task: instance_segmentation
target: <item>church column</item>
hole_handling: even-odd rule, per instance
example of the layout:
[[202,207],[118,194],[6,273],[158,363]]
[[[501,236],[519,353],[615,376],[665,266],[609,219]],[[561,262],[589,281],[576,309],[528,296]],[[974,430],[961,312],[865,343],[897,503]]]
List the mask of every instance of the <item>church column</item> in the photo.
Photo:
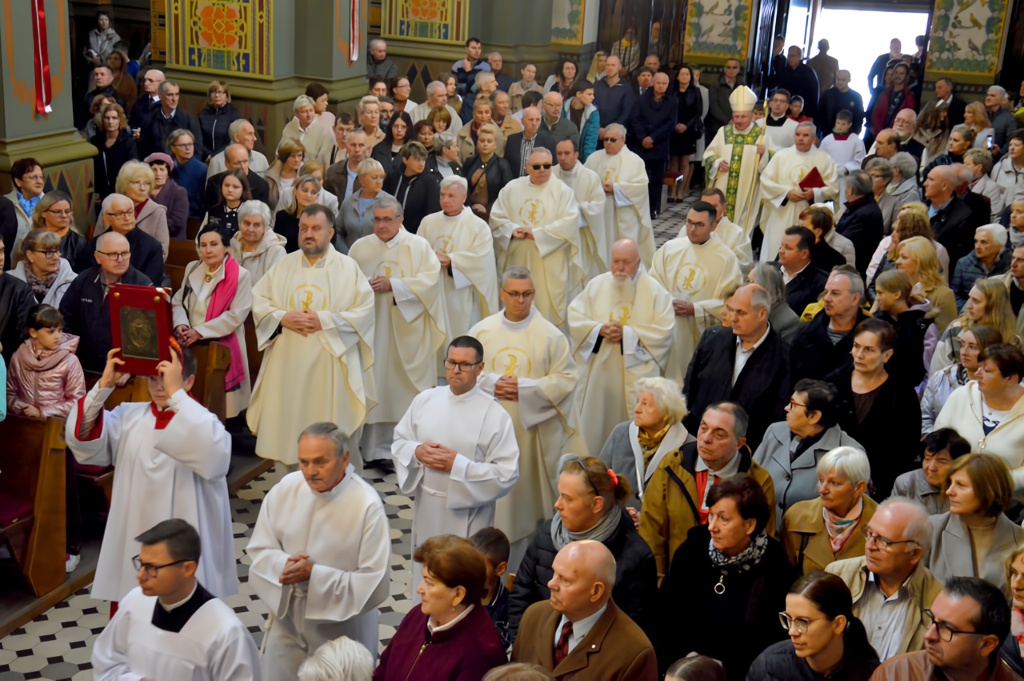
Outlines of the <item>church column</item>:
[[[162,13],[166,30],[166,75],[181,85],[183,106],[196,111],[204,105],[210,80],[229,79],[233,105],[254,125],[268,158],[278,143],[281,130],[291,118],[293,101],[314,80],[328,88],[332,101],[349,109],[366,90],[365,71],[367,9],[370,0],[174,0],[151,0],[154,14]],[[350,57],[354,38],[356,60]]]
[[[93,158],[97,150],[74,130],[73,108],[81,103],[74,101],[71,89],[73,62],[69,38],[70,22],[67,0],[0,0],[0,193],[7,193],[13,188],[8,171],[15,160],[28,157],[36,158],[42,165],[47,177],[47,190],[58,189],[68,192],[73,198],[77,216],[87,216],[93,183]],[[41,71],[37,86],[37,61]]]

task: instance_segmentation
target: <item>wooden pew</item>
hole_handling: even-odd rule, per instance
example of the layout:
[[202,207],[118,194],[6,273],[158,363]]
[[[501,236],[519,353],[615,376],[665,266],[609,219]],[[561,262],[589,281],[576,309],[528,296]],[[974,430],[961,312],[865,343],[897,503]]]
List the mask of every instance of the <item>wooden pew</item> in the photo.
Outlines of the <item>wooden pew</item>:
[[253,317],[250,313],[246,318],[244,324],[244,328],[247,358],[251,386],[255,386],[262,364],[263,352],[259,350],[258,345]]
[[226,373],[230,362],[230,350],[223,344],[211,341],[207,343],[193,345],[191,349],[197,360],[197,367],[196,378],[191,393],[196,399],[223,422],[226,420],[226,395],[224,386]]
[[175,292],[181,287],[184,279],[186,267],[192,262],[199,259],[194,241],[170,239],[168,255],[164,268],[171,281],[172,288]]
[[26,581],[36,596],[41,596],[55,589],[65,581],[66,505],[65,479],[66,449],[63,437],[64,420],[60,419],[28,419],[10,416],[0,426],[0,442],[4,443],[4,454],[0,470],[0,538],[6,543],[21,569]]

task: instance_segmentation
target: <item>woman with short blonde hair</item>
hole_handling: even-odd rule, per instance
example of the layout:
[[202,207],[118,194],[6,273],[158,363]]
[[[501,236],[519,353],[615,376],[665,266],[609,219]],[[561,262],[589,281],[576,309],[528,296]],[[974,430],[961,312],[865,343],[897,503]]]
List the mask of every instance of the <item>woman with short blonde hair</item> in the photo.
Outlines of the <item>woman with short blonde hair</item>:
[[[116,192],[130,198],[135,206],[136,219],[135,227],[155,238],[160,243],[165,262],[169,251],[169,230],[165,207],[151,200],[151,192],[155,183],[155,177],[152,169],[148,164],[138,161],[129,161],[121,169],[116,180]],[[105,224],[101,230],[98,223],[97,234],[106,231]]]

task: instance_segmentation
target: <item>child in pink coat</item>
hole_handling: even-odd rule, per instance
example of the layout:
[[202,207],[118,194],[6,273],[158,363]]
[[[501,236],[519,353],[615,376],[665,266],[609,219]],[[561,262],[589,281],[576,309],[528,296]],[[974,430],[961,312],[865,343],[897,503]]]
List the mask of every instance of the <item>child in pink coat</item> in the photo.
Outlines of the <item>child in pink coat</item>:
[[30,311],[27,325],[29,336],[13,355],[7,377],[7,400],[10,413],[17,416],[41,418],[53,417],[65,419],[76,403],[86,392],[83,370],[75,354],[80,339],[76,336],[63,333],[63,318],[58,310],[48,305],[38,305]]

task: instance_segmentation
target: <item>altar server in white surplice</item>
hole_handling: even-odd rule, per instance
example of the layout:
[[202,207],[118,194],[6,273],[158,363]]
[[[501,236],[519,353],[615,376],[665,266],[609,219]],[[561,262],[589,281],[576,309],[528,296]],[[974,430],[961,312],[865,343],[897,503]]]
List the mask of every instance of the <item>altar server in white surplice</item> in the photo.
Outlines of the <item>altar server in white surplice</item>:
[[360,266],[375,294],[374,353],[374,378],[382,397],[367,417],[360,448],[364,462],[390,460],[394,426],[402,417],[415,397],[421,392],[437,385],[436,359],[446,340],[440,264],[428,240],[404,230],[402,204],[392,197],[380,197],[369,207],[373,220],[373,233],[359,239],[351,246],[349,254]]
[[640,257],[635,242],[624,240],[614,244],[611,254],[611,271],[592,280],[571,304],[569,310],[570,338],[582,378],[579,396],[581,430],[589,452],[600,452],[612,429],[619,423],[630,418],[636,402],[636,384],[640,378],[663,375],[671,352],[675,318],[670,294],[652,276],[640,271]]
[[747,86],[738,85],[728,97],[732,113],[731,122],[719,129],[702,155],[707,187],[719,188],[726,197],[726,216],[749,236],[757,218],[760,201],[759,176],[770,159],[770,142],[766,141],[763,128],[754,123],[753,110],[757,103],[757,94]]
[[[786,228],[800,224],[799,214],[812,203],[822,203],[836,198],[838,190],[838,175],[835,162],[827,153],[815,147],[816,129],[812,123],[799,123],[794,134],[795,145],[781,150],[773,156],[761,176],[761,194],[763,201],[763,211],[761,225],[764,232],[764,239],[760,253],[760,262],[775,260]],[[799,184],[816,170],[822,181],[821,186],[802,189]]]
[[685,231],[667,242],[656,253],[650,274],[671,294],[675,317],[674,341],[665,376],[681,385],[691,358],[703,331],[721,322],[721,311],[727,291],[734,290],[742,283],[742,273],[736,256],[714,233],[716,213],[714,206],[703,201],[696,201],[686,216]]
[[451,175],[440,182],[440,203],[442,211],[425,216],[420,224],[417,234],[430,243],[441,264],[447,325],[448,340],[466,334],[471,326],[498,310],[498,285],[493,242],[489,225],[477,216],[466,205],[467,183],[464,177]]
[[[530,271],[520,268],[512,268],[504,273],[500,293],[504,310],[487,318],[472,328],[470,334],[483,345],[485,362],[479,385],[484,392],[494,395],[512,418],[519,449],[519,481],[506,496],[498,500],[495,525],[505,533],[513,545],[512,555],[520,557],[525,551],[525,543],[534,533],[541,521],[551,518],[557,494],[558,460],[565,451],[582,452],[578,446],[567,444],[571,440],[580,442],[578,416],[574,398],[578,379],[578,373],[567,336],[532,307],[534,288]],[[524,542],[518,552],[516,542]],[[509,564],[518,565],[518,559]]]
[[258,681],[262,678],[258,651],[252,636],[231,607],[210,594],[196,578],[196,571],[202,554],[200,537],[194,527],[182,519],[167,519],[134,538],[142,545],[132,564],[137,568],[138,584],[121,602],[118,610],[94,642],[91,660],[95,681],[111,681],[131,679],[187,679],[193,681]]
[[356,261],[332,248],[334,217],[328,209],[315,203],[305,209],[299,219],[299,250],[284,257],[253,286],[253,311],[258,347],[265,355],[247,414],[248,426],[257,435],[256,454],[293,466],[297,461],[296,441],[302,424],[315,420],[335,422],[344,433],[351,435],[363,424],[368,410],[374,405],[373,356],[374,293]]
[[[442,534],[452,534],[467,538],[480,529],[494,525],[496,500],[508,493],[519,477],[519,453],[512,419],[495,398],[481,390],[477,383],[485,361],[481,344],[474,337],[460,336],[448,346],[445,362],[447,385],[430,389],[417,396],[396,428],[392,450],[398,483],[401,493],[414,496],[414,515],[410,547],[421,546],[428,538]],[[413,568],[413,589],[419,584],[421,565]]]
[[584,167],[594,171],[601,181],[605,197],[605,217],[612,240],[632,240],[637,244],[642,261],[649,268],[656,248],[650,213],[649,182],[643,159],[626,147],[626,128],[616,123],[605,127],[604,147],[589,155]]
[[198,578],[215,597],[236,595],[238,586],[226,476],[230,464],[231,438],[218,418],[187,394],[195,381],[196,359],[186,347],[180,358],[172,351],[172,361],[158,364],[159,376],[146,377],[151,403],[123,403],[108,412],[102,407],[121,377],[119,347],[110,350],[103,375],[70,413],[65,430],[66,443],[79,463],[101,466],[113,465],[116,470],[109,515],[105,528],[91,594],[97,600],[119,601],[138,584],[131,559],[139,553],[139,543],[134,538],[167,518],[181,518],[200,530],[203,552],[198,561]]
[[246,552],[252,560],[248,582],[270,613],[262,653],[264,679],[295,679],[301,663],[325,642],[344,636],[361,643],[377,658],[380,605],[389,595],[391,546],[388,522],[380,495],[356,473],[349,461],[353,443],[334,423],[322,422],[309,425],[298,438],[299,471],[288,474],[266,494]]
[[498,272],[513,267],[524,267],[534,273],[537,308],[550,322],[564,328],[566,321],[566,308],[582,282],[582,271],[580,264],[579,210],[572,189],[552,176],[552,155],[546,148],[535,148],[527,160],[527,176],[512,180],[501,191],[491,210],[489,222],[492,229]]
[[554,176],[569,186],[573,190],[579,209],[579,217],[581,257],[585,283],[607,271],[611,245],[614,240],[614,223],[608,224],[605,213],[606,199],[600,178],[594,171],[586,167],[578,160],[579,154],[572,139],[559,141],[556,147],[556,155],[557,165],[553,167]]

